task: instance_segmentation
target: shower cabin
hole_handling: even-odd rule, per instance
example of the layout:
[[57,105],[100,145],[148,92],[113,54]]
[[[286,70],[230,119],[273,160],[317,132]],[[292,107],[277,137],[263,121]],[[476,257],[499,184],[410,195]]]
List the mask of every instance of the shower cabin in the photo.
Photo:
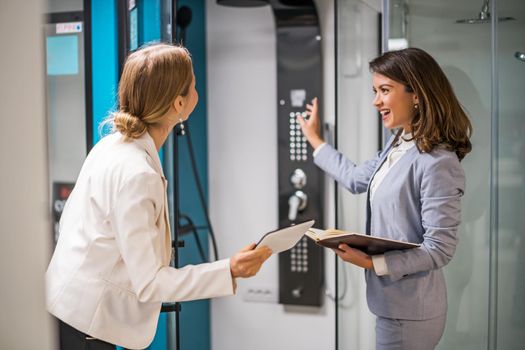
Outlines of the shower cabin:
[[[520,101],[524,97],[522,85],[525,80],[525,5],[522,0],[385,0],[381,1],[355,0],[336,0],[336,103],[337,147],[359,162],[372,155],[372,141],[366,142],[371,134],[381,145],[389,134],[385,131],[374,132],[374,128],[365,126],[373,115],[367,63],[374,53],[371,23],[364,20],[363,13],[372,12],[381,7],[381,25],[378,40],[381,52],[409,47],[419,47],[429,52],[442,67],[473,124],[472,151],[462,163],[467,179],[466,193],[462,200],[462,223],[459,234],[459,243],[453,261],[445,267],[448,295],[448,311],[446,328],[438,349],[522,349],[525,342],[525,258],[525,217],[522,212],[525,201],[525,116]],[[374,349],[374,320],[368,311],[364,299],[364,282],[360,271],[338,261],[337,266],[337,349]],[[337,190],[337,226],[342,229],[361,229],[363,224],[363,199],[350,195],[342,188]]]

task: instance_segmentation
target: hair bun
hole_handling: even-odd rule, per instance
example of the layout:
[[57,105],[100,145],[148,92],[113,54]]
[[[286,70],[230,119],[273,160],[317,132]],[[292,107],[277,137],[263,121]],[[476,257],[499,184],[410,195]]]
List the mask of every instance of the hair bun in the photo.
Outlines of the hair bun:
[[118,111],[113,114],[113,120],[114,128],[126,137],[134,139],[142,136],[147,129],[147,124],[138,117],[130,114],[130,113],[122,111]]

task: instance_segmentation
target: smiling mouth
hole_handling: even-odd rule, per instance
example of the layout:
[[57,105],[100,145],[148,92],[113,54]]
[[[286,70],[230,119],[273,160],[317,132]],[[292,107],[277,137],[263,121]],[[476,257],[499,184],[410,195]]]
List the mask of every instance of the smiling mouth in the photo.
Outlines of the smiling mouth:
[[389,109],[384,109],[379,111],[381,115],[383,120],[385,120],[390,116],[391,112],[391,110]]

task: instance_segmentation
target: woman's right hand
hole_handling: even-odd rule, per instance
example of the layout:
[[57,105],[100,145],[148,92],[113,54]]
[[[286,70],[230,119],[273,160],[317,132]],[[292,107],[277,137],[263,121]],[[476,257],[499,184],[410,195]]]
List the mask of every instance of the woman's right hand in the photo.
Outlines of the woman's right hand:
[[254,249],[256,245],[253,243],[246,247],[241,250],[230,258],[230,268],[231,274],[233,278],[242,277],[242,278],[251,277],[255,275],[259,270],[264,262],[272,255],[272,250],[265,246]]
[[313,148],[314,150],[319,146],[325,142],[320,135],[320,122],[318,110],[318,102],[317,97],[312,100],[312,104],[307,104],[305,113],[309,116],[308,120],[301,116],[297,117],[297,121],[298,121],[301,127],[303,135],[305,136]]

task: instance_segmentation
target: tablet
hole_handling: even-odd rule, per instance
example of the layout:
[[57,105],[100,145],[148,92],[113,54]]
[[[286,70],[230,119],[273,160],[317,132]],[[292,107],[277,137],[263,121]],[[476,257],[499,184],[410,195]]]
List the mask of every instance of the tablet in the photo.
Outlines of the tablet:
[[275,254],[288,250],[294,247],[308,230],[312,227],[316,220],[311,220],[297,224],[267,233],[260,239],[256,246],[268,246],[272,251]]

